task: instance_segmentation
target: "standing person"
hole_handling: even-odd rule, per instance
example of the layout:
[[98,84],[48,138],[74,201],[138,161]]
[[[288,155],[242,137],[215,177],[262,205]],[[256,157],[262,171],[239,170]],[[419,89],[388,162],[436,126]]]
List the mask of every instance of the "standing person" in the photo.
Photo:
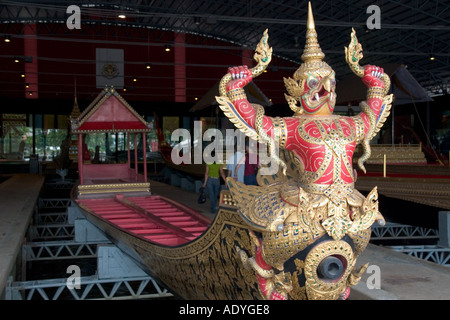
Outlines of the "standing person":
[[215,214],[217,209],[216,208],[216,204],[220,191],[220,177],[225,180],[225,174],[221,163],[211,162],[213,163],[207,163],[205,169],[205,174],[204,179],[203,188],[205,188],[207,194],[210,200],[210,205],[211,213]]
[[249,185],[257,185],[257,171],[259,167],[259,159],[257,154],[250,153],[249,143],[246,143],[245,148],[245,160],[243,164],[238,164],[238,170],[241,165],[245,166],[244,167],[244,184]]
[[237,151],[237,147],[235,145],[235,151],[234,155],[227,159],[227,165],[226,167],[228,171],[228,177],[232,177],[235,181],[238,181],[244,183],[244,166],[238,164],[243,164],[245,160],[245,155],[241,152]]

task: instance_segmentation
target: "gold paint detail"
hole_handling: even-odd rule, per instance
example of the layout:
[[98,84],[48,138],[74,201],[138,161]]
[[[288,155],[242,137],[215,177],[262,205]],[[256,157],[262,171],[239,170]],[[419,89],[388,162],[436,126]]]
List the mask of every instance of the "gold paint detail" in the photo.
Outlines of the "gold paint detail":
[[[312,300],[327,299],[337,300],[347,287],[347,280],[354,266],[355,261],[352,249],[350,245],[343,241],[326,241],[317,245],[314,249],[309,252],[305,260],[305,267],[304,271],[306,280],[306,291],[308,299]],[[339,279],[332,281],[327,281],[320,278],[317,272],[317,270],[321,261],[330,256],[338,256],[343,260],[343,264],[347,266],[343,275]]]
[[150,192],[150,183],[120,183],[116,184],[104,184],[82,185],[78,185],[78,194],[81,195],[91,194],[106,193],[110,193],[133,192]]
[[284,119],[279,117],[274,117],[276,118],[271,118],[273,126],[273,130],[274,139],[279,142],[279,147],[280,149],[284,149],[286,147],[287,137],[288,134],[286,124]]

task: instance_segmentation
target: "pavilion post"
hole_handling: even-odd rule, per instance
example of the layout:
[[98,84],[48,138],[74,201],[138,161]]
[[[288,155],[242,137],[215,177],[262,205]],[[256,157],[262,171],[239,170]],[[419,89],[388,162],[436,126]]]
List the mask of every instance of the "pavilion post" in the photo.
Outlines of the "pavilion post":
[[142,133],[143,145],[143,164],[144,178],[144,182],[147,182],[147,171],[146,154],[146,133],[144,132]]
[[136,178],[137,180],[138,172],[138,158],[137,141],[137,134],[135,134],[134,137],[134,148],[135,164],[135,172]]
[[130,169],[131,169],[131,165],[130,148],[130,134],[128,133],[126,133],[127,137],[127,160],[129,168]]
[[83,185],[84,180],[83,177],[84,176],[83,171],[83,136],[80,132],[78,135],[78,168],[80,183],[80,185]]

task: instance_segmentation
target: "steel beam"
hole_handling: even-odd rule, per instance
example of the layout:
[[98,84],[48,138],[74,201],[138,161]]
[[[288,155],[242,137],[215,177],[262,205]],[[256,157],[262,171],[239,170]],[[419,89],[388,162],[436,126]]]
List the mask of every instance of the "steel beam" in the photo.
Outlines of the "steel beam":
[[97,246],[111,243],[107,241],[99,242],[87,242],[83,243],[72,241],[50,241],[48,242],[34,242],[28,243],[22,246],[22,250],[24,251],[24,256],[25,260],[24,263],[28,262],[49,260],[72,259],[93,258],[97,258]]
[[438,246],[430,245],[420,245],[416,246],[387,246],[390,248],[398,252],[401,252],[417,258],[436,263],[442,265],[446,266],[450,266],[450,248],[443,248]]
[[14,282],[10,278],[7,284],[5,299],[8,300],[113,300],[136,299],[163,298],[174,296],[164,288],[160,287],[156,281],[149,276],[137,277],[132,278],[100,279],[95,275],[92,276],[80,277],[80,289],[71,288],[69,279],[64,278],[54,279]]
[[439,237],[438,230],[408,225],[399,224],[395,223],[387,222],[385,226],[381,226],[377,225],[372,226],[372,233],[371,240],[377,240],[414,239],[438,239]]

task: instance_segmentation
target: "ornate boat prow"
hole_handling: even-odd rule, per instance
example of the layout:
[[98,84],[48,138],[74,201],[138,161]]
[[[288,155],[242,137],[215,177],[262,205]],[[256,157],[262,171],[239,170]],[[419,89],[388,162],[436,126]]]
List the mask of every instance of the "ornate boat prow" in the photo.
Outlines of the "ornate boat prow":
[[[213,221],[194,210],[173,200],[151,193],[150,184],[146,179],[145,162],[144,163],[144,176],[137,171],[137,162],[132,169],[129,150],[127,163],[94,163],[87,159],[83,159],[83,135],[92,132],[117,132],[122,130],[130,135],[145,135],[150,126],[111,88],[106,88],[80,116],[72,120],[72,133],[79,134],[79,183],[72,191],[72,199],[89,221],[105,233],[109,239],[136,261],[139,266],[178,297],[186,299],[261,299],[255,275],[243,267],[236,246],[250,252],[252,245],[248,230],[248,226],[237,213],[229,192],[225,191],[221,194],[221,208]],[[105,106],[114,109],[118,113],[128,116],[128,124],[121,123],[119,128],[113,112],[106,112]],[[102,118],[101,123],[94,120]],[[102,117],[96,116],[102,112]]]

